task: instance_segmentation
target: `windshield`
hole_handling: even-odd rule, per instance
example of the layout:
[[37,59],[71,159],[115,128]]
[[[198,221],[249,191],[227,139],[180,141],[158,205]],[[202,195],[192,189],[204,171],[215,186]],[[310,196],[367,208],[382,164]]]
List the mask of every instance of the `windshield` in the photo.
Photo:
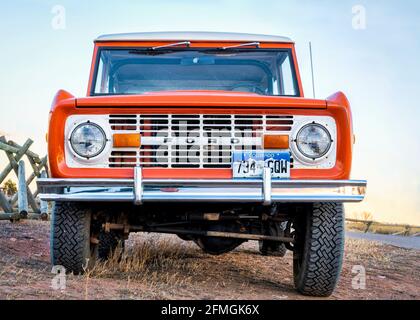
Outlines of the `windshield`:
[[297,96],[298,94],[290,50],[237,49],[233,50],[209,49],[195,50],[187,49],[161,50],[139,49],[100,49],[99,54],[99,62],[95,75],[92,94],[96,95],[119,94],[140,94],[151,92],[174,90],[210,90],[244,92],[262,95],[287,96]]

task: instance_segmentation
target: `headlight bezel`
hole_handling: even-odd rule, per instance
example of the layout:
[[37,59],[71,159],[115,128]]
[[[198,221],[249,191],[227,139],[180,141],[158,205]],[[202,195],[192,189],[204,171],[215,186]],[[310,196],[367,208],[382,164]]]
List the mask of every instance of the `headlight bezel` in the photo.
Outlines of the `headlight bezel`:
[[[101,155],[104,151],[106,147],[108,140],[105,130],[98,124],[89,120],[85,121],[77,124],[71,131],[69,135],[68,140],[70,147],[74,155],[78,158],[84,160],[89,160],[97,158],[101,156]],[[99,130],[99,131],[102,135],[103,139],[102,145],[99,151],[91,155],[85,155],[78,152],[74,146],[73,141],[74,134],[82,127],[88,125],[94,127]]]
[[[291,139],[291,150],[294,157],[299,162],[295,164],[301,163],[298,168],[302,168],[306,166],[317,168],[332,168],[335,164],[336,156],[335,158],[336,146],[336,128],[335,121],[330,117],[317,117],[320,119],[314,119],[314,117],[306,116],[301,118],[296,127],[293,131]],[[327,134],[330,141],[329,146],[319,157],[312,157],[304,152],[302,150],[298,145],[298,138],[304,129],[309,126],[316,126],[324,130]]]
[[[296,136],[295,142],[297,147],[297,148],[302,155],[309,159],[316,160],[321,158],[325,156],[330,151],[332,144],[333,141],[330,133],[326,127],[318,123],[314,122],[305,125],[300,128]],[[299,144],[298,140],[300,136],[305,129],[309,128],[313,127],[321,129],[327,136],[329,140],[329,142],[328,146],[323,152],[316,156],[312,156],[303,151],[300,145]]]

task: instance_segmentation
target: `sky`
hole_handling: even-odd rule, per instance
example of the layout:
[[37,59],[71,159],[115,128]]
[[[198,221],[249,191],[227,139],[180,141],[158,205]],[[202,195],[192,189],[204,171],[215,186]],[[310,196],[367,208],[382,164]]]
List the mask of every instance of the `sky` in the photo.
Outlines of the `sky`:
[[[420,224],[420,153],[419,132],[420,108],[416,97],[420,90],[420,2],[416,0],[395,1],[389,0],[300,1],[270,0],[160,0],[148,1],[122,0],[118,1],[96,0],[83,1],[57,0],[18,0],[0,2],[0,36],[2,43],[0,50],[0,133],[22,143],[29,137],[36,141],[32,149],[40,154],[46,154],[45,136],[49,109],[55,93],[62,88],[78,96],[85,96],[93,48],[93,39],[102,34],[128,32],[167,31],[212,31],[257,33],[290,36],[295,42],[306,97],[312,97],[312,90],[308,42],[312,42],[313,50],[316,96],[323,99],[337,91],[343,91],[351,101],[356,139],[353,164],[352,179],[368,179],[368,196],[363,203],[346,206],[348,216],[358,216],[364,211],[370,211],[375,219],[383,222]],[[0,170],[4,165],[5,157],[0,154]]]

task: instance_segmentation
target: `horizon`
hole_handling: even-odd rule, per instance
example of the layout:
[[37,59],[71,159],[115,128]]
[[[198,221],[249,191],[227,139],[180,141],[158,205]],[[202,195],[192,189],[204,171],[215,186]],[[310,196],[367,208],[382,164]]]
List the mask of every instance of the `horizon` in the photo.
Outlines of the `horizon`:
[[[343,91],[351,102],[356,143],[354,150],[352,179],[368,179],[367,199],[363,203],[346,205],[348,216],[366,211],[371,212],[374,220],[381,222],[420,225],[420,144],[418,140],[417,123],[420,113],[414,93],[420,88],[420,3],[410,0],[402,7],[390,0],[379,3],[372,0],[354,2],[347,0],[341,2],[325,1],[320,4],[304,1],[304,5],[280,3],[276,1],[233,1],[217,0],[200,4],[201,11],[197,12],[194,0],[182,0],[176,3],[166,0],[143,4],[126,0],[118,2],[118,6],[96,0],[80,3],[63,0],[58,7],[55,1],[22,0],[17,2],[1,4],[0,21],[0,33],[5,44],[0,53],[3,69],[0,79],[0,103],[2,114],[0,118],[0,136],[5,135],[22,145],[27,137],[36,141],[30,149],[42,156],[46,154],[45,136],[50,105],[56,92],[63,88],[76,96],[85,97],[93,51],[93,40],[100,35],[125,32],[193,30],[200,31],[239,32],[288,36],[295,41],[298,61],[306,99],[312,97],[312,82],[308,43],[312,41],[316,97],[322,99],[338,91]],[[0,172],[7,160],[0,150]],[[162,4],[168,9],[162,11]]]

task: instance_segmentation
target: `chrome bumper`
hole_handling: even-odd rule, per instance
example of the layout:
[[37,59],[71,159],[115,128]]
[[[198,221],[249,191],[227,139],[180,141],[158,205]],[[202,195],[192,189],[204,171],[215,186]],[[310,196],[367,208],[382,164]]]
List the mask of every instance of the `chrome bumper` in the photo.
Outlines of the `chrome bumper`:
[[56,179],[52,178],[38,179],[39,196],[41,200],[50,201],[86,201],[109,202],[132,202],[138,205],[147,202],[258,202],[267,205],[277,202],[359,202],[364,199],[366,190],[367,182],[362,180],[273,180],[269,170],[265,170],[263,179],[191,180],[142,179],[141,168],[136,168],[134,179]]

